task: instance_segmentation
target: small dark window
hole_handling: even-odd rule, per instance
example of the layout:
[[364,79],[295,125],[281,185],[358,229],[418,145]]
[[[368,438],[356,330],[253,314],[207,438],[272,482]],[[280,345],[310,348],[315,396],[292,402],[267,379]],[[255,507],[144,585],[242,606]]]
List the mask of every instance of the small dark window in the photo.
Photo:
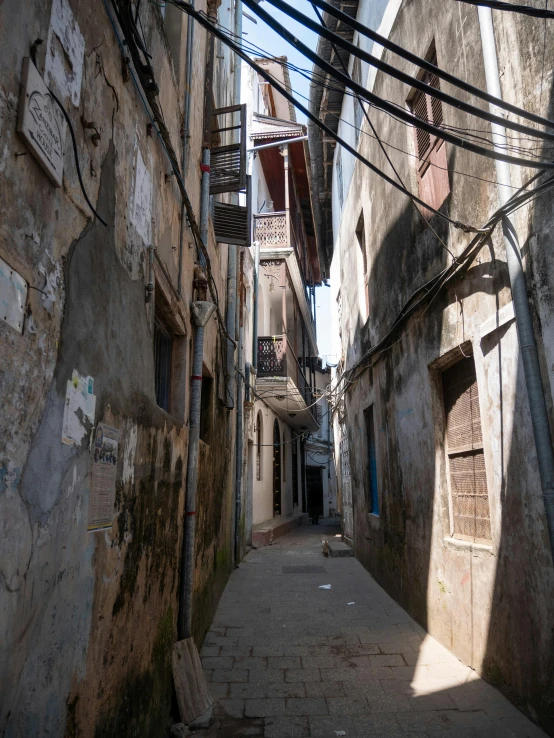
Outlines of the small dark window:
[[[446,146],[444,141],[438,137],[418,128],[414,128],[414,132],[418,165],[419,192],[420,198],[437,210],[442,205],[450,191],[450,187],[447,166]],[[441,127],[443,123],[443,110],[441,101],[421,91],[416,91],[409,104],[413,114],[418,118],[437,127]],[[440,89],[440,80],[436,75],[426,71],[421,80],[435,89]],[[437,57],[433,45],[427,57],[431,63],[437,66]],[[431,215],[430,211],[425,211],[425,215]]]
[[200,432],[199,430],[200,439],[205,443],[209,443],[212,428],[213,406],[212,400],[213,396],[213,379],[207,376],[202,376],[201,397],[200,424]]
[[172,358],[173,350],[173,335],[166,325],[156,316],[154,327],[154,351],[155,373],[155,390],[157,405],[169,413],[170,407],[171,379]]
[[367,511],[375,515],[379,515],[378,483],[377,470],[377,459],[375,435],[373,405],[372,405],[364,411],[366,425],[368,458],[368,472],[367,476],[368,482],[366,499]]
[[442,373],[442,383],[446,425],[446,448],[449,471],[452,520],[452,535],[465,539],[476,540],[491,540],[490,516],[477,382],[473,355],[463,359]]

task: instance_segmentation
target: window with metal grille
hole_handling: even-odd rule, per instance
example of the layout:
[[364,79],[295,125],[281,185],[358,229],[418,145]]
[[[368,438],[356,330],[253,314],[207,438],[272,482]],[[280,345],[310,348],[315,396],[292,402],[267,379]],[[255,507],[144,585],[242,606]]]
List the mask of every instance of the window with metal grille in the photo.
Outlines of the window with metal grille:
[[263,425],[262,416],[261,412],[258,412],[256,426],[256,479],[261,481],[262,477],[262,456],[263,440],[262,442],[263,434]]
[[490,540],[491,534],[489,505],[477,382],[473,355],[463,359],[442,373],[442,384],[446,426],[446,450],[449,470],[452,536],[472,540]]
[[167,326],[156,316],[154,327],[154,352],[155,374],[155,387],[156,401],[159,407],[169,412],[170,408],[171,374],[173,346],[173,336]]
[[[358,142],[364,113],[361,101],[355,97],[354,100],[354,119],[356,130],[356,143]],[[352,70],[352,80],[361,86],[362,81],[361,68],[361,60],[357,57],[355,57]]]
[[367,475],[368,483],[366,489],[366,502],[368,512],[375,515],[379,515],[378,481],[377,470],[377,459],[373,404],[364,411],[366,427],[367,439],[367,455],[368,471]]
[[[414,127],[415,144],[418,162],[419,196],[433,208],[438,209],[444,202],[450,191],[450,186],[447,167],[446,145],[442,139],[422,129]],[[442,102],[436,98],[417,90],[409,102],[412,113],[418,118],[437,127],[441,127],[443,123],[443,115]],[[427,84],[436,89],[440,89],[440,80],[436,75],[426,71],[420,79]],[[437,57],[433,45],[427,56],[428,60],[437,67]],[[429,217],[432,212],[427,210],[423,213]]]

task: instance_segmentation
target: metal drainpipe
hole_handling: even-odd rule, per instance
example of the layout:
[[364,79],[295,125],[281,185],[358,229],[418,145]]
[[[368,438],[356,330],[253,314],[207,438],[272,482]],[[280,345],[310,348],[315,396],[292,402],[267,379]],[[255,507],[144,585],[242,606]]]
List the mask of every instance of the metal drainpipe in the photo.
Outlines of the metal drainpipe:
[[[226,327],[230,336],[235,337],[236,323],[236,302],[237,282],[236,278],[237,268],[237,249],[236,245],[229,245],[228,250],[227,281],[227,304]],[[234,343],[227,338],[226,365],[226,373],[227,373],[225,406],[231,410],[234,406],[234,381],[235,377],[234,362]]]
[[235,567],[238,567],[240,560],[240,525],[242,502],[242,478],[243,456],[243,398],[242,377],[241,373],[243,369],[243,326],[240,324],[239,331],[238,362],[237,383],[237,419],[236,426],[237,440],[235,462],[236,460],[235,482]]
[[[181,166],[184,178],[186,175],[186,171],[188,159],[188,152],[190,140],[190,106],[191,99],[190,90],[192,78],[192,51],[194,36],[194,20],[189,16],[187,20],[187,40],[186,63],[185,96],[184,122],[182,140],[182,155]],[[185,214],[185,205],[183,200],[181,206],[181,215],[179,239],[179,256],[177,293],[180,297],[182,293],[182,269],[183,247],[186,217]],[[194,7],[194,0],[191,0],[192,7]]]
[[258,330],[259,282],[260,248],[260,243],[257,239],[254,243],[255,250],[254,263],[253,288],[253,322],[252,367],[255,373],[257,372],[258,364],[258,348],[257,344],[258,336]]
[[192,637],[192,606],[194,575],[195,523],[200,421],[204,328],[211,316],[215,311],[215,304],[204,301],[193,302],[191,312],[196,328],[194,339],[194,345],[192,367],[190,408],[189,415],[189,439],[185,507],[185,519],[182,552],[182,561],[178,631],[179,640]]
[[[525,278],[516,228],[510,217],[506,216],[502,220],[508,268],[510,278],[514,310],[528,396],[536,449],[551,550],[554,560],[554,458],[544,391]],[[491,8],[479,7],[478,11],[487,87],[489,93],[501,99],[501,91],[492,14]],[[498,184],[498,195],[501,207],[506,203],[510,195],[511,177],[509,164],[496,160],[496,173]],[[495,124],[491,124],[494,145],[496,150],[503,151],[500,147],[507,142],[505,127]],[[491,103],[490,111],[499,113]]]
[[[209,148],[205,147],[202,152],[202,162],[201,169],[202,173],[201,186],[200,219],[199,227],[202,240],[207,250],[208,244],[208,229],[210,202],[210,162],[211,152]],[[201,252],[199,255],[199,262],[201,266],[205,266],[205,258]]]

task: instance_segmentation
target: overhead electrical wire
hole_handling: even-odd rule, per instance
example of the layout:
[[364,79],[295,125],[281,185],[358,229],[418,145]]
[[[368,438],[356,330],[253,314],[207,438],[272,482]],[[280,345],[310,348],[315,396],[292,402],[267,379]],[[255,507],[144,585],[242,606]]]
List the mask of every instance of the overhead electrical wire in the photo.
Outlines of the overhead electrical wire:
[[[391,344],[390,339],[400,326],[426,302],[430,301],[425,310],[429,309],[431,303],[447,283],[465,271],[487,239],[484,235],[476,235],[465,248],[456,263],[444,269],[412,294],[394,320],[383,338],[366,352],[363,357],[345,372],[341,376],[335,388],[340,393],[334,400],[335,410],[348,389],[354,381],[358,381],[363,372],[373,366],[375,362],[367,364],[368,359],[374,356],[379,357],[384,351],[388,350],[398,343],[401,339]],[[493,227],[503,217],[531,201],[540,194],[554,187],[554,176],[550,176],[547,180],[532,191],[519,195],[515,193],[505,205],[497,210],[489,219],[487,225]],[[537,179],[541,175],[535,175],[526,185]],[[352,380],[358,370],[361,374]],[[340,387],[341,382],[344,386]]]
[[[460,110],[494,124],[506,127],[524,134],[547,140],[554,141],[554,133],[540,131],[484,110],[450,95],[439,88],[426,83],[414,76],[405,73],[357,46],[307,16],[283,0],[265,0],[270,4],[302,25],[329,41],[335,46],[342,48],[351,55],[364,61],[375,68],[407,85]],[[249,5],[254,0],[245,0],[245,4]],[[554,129],[554,121],[551,125]],[[254,3],[257,9],[258,4]]]
[[[379,136],[377,131],[361,99],[357,95],[356,99],[372,131],[374,137],[377,141],[383,153],[392,169],[400,184],[405,187],[403,180]],[[431,230],[439,242],[454,260],[454,255],[445,242],[437,232],[413,200],[410,197],[410,201],[416,212]],[[331,41],[332,47],[345,73],[350,77],[347,66],[340,55],[333,41]],[[324,20],[319,9],[314,5],[311,6],[318,17],[321,27],[326,28]]]
[[[124,58],[128,49],[139,80],[130,68],[131,77],[156,133],[168,158],[181,194],[189,224],[198,252],[202,255],[208,281],[208,287],[216,308],[216,315],[220,330],[227,339],[235,346],[236,342],[228,333],[219,305],[217,289],[211,269],[211,263],[207,249],[203,241],[185,185],[181,175],[179,163],[157,97],[159,91],[154,76],[153,70],[149,60],[151,56],[146,50],[133,20],[130,6],[125,4],[123,9],[119,7],[118,0],[112,0],[112,4],[126,43],[122,42],[107,4],[107,0],[103,0],[104,7]],[[147,60],[143,62],[137,50],[137,45]]]
[[362,155],[296,99],[285,87],[276,81],[274,77],[254,61],[235,43],[225,36],[223,32],[206,19],[188,3],[183,0],[168,0],[174,5],[183,10],[225,43],[241,58],[245,61],[264,79],[268,82],[287,100],[295,106],[311,120],[346,150],[363,163],[376,174],[400,191],[407,195],[426,209],[465,232],[480,232],[472,226],[451,218],[428,204],[402,186]]
[[[326,75],[304,69],[273,55],[249,41],[242,40],[241,47],[246,51],[255,55],[261,55],[265,58],[275,61],[281,66],[302,76],[313,84],[332,91],[336,91],[359,100],[359,96],[338,83],[334,84],[329,82]],[[482,129],[475,129],[449,125],[442,123],[441,127],[446,130],[451,130],[461,135],[465,135],[488,144],[493,145],[492,139],[476,134],[489,132]],[[536,139],[517,137],[506,134],[506,143],[493,143],[498,148],[523,153],[529,156],[539,156],[533,153],[533,149],[509,143],[510,139],[521,141],[531,141]],[[389,116],[404,126],[414,127],[387,111],[382,110],[379,106],[365,102],[369,107],[380,111]],[[237,39],[237,35],[218,22],[218,27],[232,38]],[[361,130],[348,121],[343,122],[359,131]],[[296,90],[296,94],[304,99],[310,99]],[[544,151],[553,147],[543,147],[539,150]],[[336,114],[328,113],[328,115],[339,118]],[[410,156],[415,156],[409,152],[404,152]],[[397,106],[395,102],[389,101],[392,105]],[[495,182],[476,177],[484,181]],[[473,177],[473,175],[466,174],[465,176]]]
[[315,5],[340,21],[378,44],[422,69],[433,74],[447,82],[483,100],[518,116],[547,127],[554,127],[554,122],[543,117],[525,110],[492,95],[462,80],[451,74],[384,37],[324,0],[309,0]]
[[313,51],[290,31],[275,20],[270,14],[257,4],[255,0],[243,0],[244,4],[254,12],[270,27],[319,67],[340,82],[354,91],[364,99],[397,116],[417,128],[446,141],[456,146],[491,159],[498,160],[511,164],[536,169],[554,169],[554,162],[525,159],[505,154],[479,146],[451,134],[441,128],[418,117],[404,109],[394,105],[376,95],[354,81],[338,70]]
[[481,6],[502,11],[506,11],[513,12],[539,18],[554,19],[554,11],[539,9],[528,6],[512,4],[507,2],[488,0],[458,0],[456,1],[475,6]]

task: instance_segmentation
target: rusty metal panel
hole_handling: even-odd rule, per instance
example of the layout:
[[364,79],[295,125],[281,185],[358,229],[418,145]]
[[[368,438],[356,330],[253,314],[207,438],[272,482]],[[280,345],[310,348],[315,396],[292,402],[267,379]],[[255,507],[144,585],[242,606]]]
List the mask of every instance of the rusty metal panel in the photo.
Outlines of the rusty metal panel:
[[442,378],[446,423],[446,438],[449,468],[453,531],[454,535],[478,539],[490,539],[491,535],[489,506],[481,422],[480,418],[478,388],[473,357],[467,357],[443,372]]
[[243,206],[216,202],[214,205],[214,213],[213,222],[216,240],[217,242],[229,244],[234,244],[242,246],[249,246],[250,242],[250,220],[248,216],[248,208]]

